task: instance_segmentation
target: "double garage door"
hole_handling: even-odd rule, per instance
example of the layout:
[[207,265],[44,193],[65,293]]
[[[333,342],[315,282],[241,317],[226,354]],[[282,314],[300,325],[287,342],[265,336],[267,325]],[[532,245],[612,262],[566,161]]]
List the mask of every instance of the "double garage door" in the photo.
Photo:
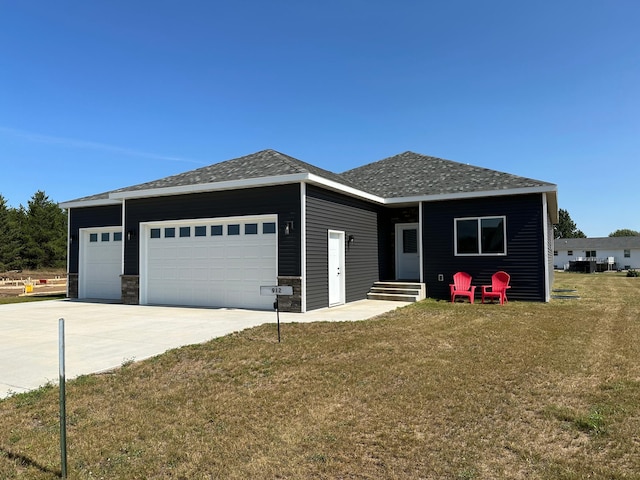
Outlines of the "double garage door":
[[140,224],[140,304],[228,307],[259,309],[272,309],[273,297],[260,296],[260,285],[276,285],[277,275],[277,218],[273,216],[260,216],[150,223]]

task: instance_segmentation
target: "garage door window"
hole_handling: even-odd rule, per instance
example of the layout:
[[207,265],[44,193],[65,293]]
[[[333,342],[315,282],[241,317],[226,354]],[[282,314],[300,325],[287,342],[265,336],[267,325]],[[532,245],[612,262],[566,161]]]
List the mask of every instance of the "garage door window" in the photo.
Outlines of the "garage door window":
[[275,222],[265,222],[267,223],[263,223],[263,234],[275,234],[276,232],[276,226]]
[[101,241],[104,242],[109,242],[110,240],[110,233],[108,232],[103,232],[105,233],[101,233]]
[[160,229],[158,228],[152,228],[150,231],[150,238],[155,239],[161,238],[160,237]]
[[97,233],[91,233],[90,236],[90,242],[96,242],[98,241],[98,237]]
[[187,226],[188,227],[180,227],[179,232],[180,237],[182,238],[191,236],[191,228]]
[[113,237],[113,242],[122,241],[122,232],[114,232]]
[[245,224],[245,235],[253,235],[258,233],[258,227],[257,223],[251,223],[249,224]]
[[211,226],[211,235],[214,236],[222,236],[223,234],[223,226],[221,225],[215,225]]
[[164,237],[167,238],[175,238],[175,228],[171,227],[169,227],[164,229]]
[[195,236],[198,237],[202,237],[206,236],[206,226],[196,226],[194,229]]
[[228,229],[227,234],[230,235],[239,235],[240,233],[240,225],[238,224],[230,224],[232,225],[228,225]]

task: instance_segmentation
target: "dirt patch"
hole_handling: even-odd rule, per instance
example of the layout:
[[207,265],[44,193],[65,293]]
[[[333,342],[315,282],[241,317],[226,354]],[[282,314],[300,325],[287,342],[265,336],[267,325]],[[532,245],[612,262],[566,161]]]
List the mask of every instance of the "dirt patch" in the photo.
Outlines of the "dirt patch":
[[66,293],[67,284],[66,273],[59,271],[48,272],[28,271],[11,271],[0,273],[0,297],[11,297],[23,295],[42,295],[62,293]]

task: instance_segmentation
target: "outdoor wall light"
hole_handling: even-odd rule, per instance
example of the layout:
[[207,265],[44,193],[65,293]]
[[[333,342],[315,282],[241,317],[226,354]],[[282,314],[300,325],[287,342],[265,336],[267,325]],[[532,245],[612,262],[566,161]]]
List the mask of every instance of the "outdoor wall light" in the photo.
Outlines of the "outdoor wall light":
[[348,247],[351,247],[355,242],[355,236],[353,235],[348,235],[347,243]]
[[78,238],[77,234],[72,234],[70,237],[70,242],[72,243],[76,243],[78,239]]
[[286,235],[290,235],[291,232],[293,232],[293,221],[287,221],[285,224],[284,230],[284,234]]
[[130,241],[136,237],[136,231],[134,230],[128,230],[127,233],[127,240]]

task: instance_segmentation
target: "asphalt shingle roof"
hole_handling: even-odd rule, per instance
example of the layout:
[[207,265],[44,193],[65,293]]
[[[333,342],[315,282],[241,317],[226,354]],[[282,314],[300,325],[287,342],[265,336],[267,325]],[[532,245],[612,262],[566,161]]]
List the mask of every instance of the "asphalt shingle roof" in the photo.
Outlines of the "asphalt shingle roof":
[[109,199],[109,194],[176,187],[209,184],[226,181],[241,180],[304,173],[308,173],[384,198],[448,194],[504,190],[527,187],[554,186],[549,183],[411,152],[406,152],[338,174],[328,171],[273,150],[269,149],[153,181],[77,199],[71,202],[79,202]]
[[348,186],[353,186],[350,182],[337,174],[320,168],[274,150],[268,149],[248,155],[225,161],[175,175],[152,181],[74,200],[78,202],[85,201],[107,199],[111,193],[133,192],[143,190],[206,184],[219,182],[276,176],[303,173],[310,173],[326,179],[335,181]]
[[471,192],[494,191],[530,187],[553,186],[553,184],[497,171],[407,151],[397,155],[344,172],[341,177],[355,184],[359,185],[361,189],[384,198],[450,194]]
[[604,237],[582,238],[562,238],[554,240],[554,250],[612,250],[635,249],[640,249],[640,236],[628,236],[626,237]]

